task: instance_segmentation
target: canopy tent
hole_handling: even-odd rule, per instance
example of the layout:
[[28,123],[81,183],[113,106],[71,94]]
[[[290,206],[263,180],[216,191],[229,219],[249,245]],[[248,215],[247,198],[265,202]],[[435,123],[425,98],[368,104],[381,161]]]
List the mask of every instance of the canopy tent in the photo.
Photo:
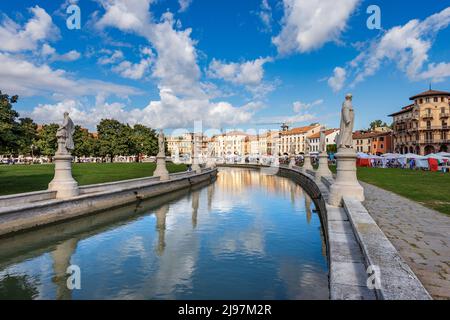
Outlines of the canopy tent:
[[450,158],[450,153],[446,152],[440,152],[435,154],[438,155],[442,157]]

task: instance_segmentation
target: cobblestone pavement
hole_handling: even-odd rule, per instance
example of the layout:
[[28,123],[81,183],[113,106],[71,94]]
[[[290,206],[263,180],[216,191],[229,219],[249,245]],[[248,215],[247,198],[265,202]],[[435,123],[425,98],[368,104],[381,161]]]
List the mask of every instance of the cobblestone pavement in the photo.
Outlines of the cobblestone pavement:
[[364,205],[382,230],[411,268],[434,299],[450,299],[450,217],[407,199],[369,184],[360,182],[364,186],[365,198]]

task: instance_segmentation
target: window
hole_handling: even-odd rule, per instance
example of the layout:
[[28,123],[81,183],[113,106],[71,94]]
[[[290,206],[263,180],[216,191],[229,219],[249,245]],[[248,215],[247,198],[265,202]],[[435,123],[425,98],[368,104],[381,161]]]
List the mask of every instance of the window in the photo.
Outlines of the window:
[[445,98],[443,97],[441,97],[441,102],[445,102]]
[[438,102],[438,98],[436,97],[434,97],[433,101],[436,102]]
[[384,141],[384,137],[380,137],[379,140],[379,141],[383,142]]
[[425,100],[427,103],[430,102],[430,98],[426,98]]
[[423,102],[423,99],[420,99],[420,104],[424,103]]
[[384,147],[384,145],[382,143],[380,147],[381,147],[382,150]]

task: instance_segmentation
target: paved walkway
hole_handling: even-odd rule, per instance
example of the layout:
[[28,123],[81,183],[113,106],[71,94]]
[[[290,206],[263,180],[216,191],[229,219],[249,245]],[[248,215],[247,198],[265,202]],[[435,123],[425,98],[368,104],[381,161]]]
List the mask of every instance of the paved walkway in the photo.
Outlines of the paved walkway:
[[364,187],[366,199],[364,205],[385,234],[418,277],[434,299],[450,299],[450,217],[436,211],[427,208],[417,203],[369,184],[360,182]]

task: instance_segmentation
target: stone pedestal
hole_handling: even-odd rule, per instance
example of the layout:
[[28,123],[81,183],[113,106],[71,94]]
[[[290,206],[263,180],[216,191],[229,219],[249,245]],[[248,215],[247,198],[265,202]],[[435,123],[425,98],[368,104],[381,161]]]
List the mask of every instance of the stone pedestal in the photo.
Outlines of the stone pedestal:
[[206,167],[210,168],[214,168],[216,167],[216,163],[214,158],[208,158],[206,165]]
[[292,156],[290,159],[289,165],[288,166],[289,168],[293,168],[294,167],[296,163],[295,162],[295,157]]
[[318,169],[316,171],[316,178],[319,178],[323,176],[326,177],[332,177],[332,174],[328,166],[328,156],[326,152],[321,152],[318,157],[319,157],[319,162],[318,160],[319,165]]
[[169,173],[166,167],[166,162],[165,155],[161,154],[158,154],[156,158],[156,168],[153,174],[153,176],[159,176],[161,181],[168,180],[169,180]]
[[304,163],[302,169],[305,173],[306,171],[307,170],[313,170],[313,168],[311,162],[311,158],[309,154],[310,153],[308,153],[304,155]]
[[363,188],[358,182],[356,174],[356,160],[357,158],[355,150],[350,148],[340,148],[335,155],[337,162],[337,170],[335,182],[330,187],[329,203],[334,206],[340,206],[342,201],[342,196],[348,196],[360,201],[364,201],[364,192]]
[[199,164],[199,160],[198,160],[197,156],[194,156],[192,159],[192,165],[191,169],[197,173],[201,173],[201,168]]
[[55,174],[53,180],[49,184],[48,189],[56,192],[56,199],[64,199],[74,197],[79,195],[79,190],[77,181],[73,180],[71,168],[72,162],[72,156],[69,154],[57,154],[54,156],[55,170]]

